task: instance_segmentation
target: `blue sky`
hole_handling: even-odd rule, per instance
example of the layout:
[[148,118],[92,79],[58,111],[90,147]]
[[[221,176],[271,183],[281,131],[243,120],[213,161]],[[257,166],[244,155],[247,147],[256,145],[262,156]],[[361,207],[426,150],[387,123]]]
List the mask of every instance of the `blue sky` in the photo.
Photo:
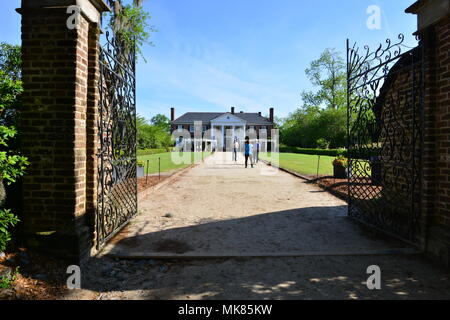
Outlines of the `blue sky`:
[[[325,48],[336,48],[344,57],[346,39],[375,46],[387,38],[396,38],[399,32],[405,34],[405,44],[411,46],[417,44],[412,34],[416,29],[416,17],[403,12],[414,0],[313,0],[144,0],[144,7],[152,14],[152,23],[159,31],[151,36],[155,45],[142,48],[148,63],[140,61],[137,68],[137,103],[138,113],[148,118],[158,113],[169,115],[169,107],[175,107],[177,116],[190,111],[228,111],[232,105],[239,111],[268,113],[268,109],[273,105],[277,116],[285,116],[301,105],[300,92],[311,88],[304,71],[312,60],[318,58]],[[20,44],[20,16],[13,10],[20,6],[20,0],[2,0],[0,14],[0,41]],[[369,16],[366,11],[370,5],[378,5],[381,9],[381,30],[369,30],[365,24]]]

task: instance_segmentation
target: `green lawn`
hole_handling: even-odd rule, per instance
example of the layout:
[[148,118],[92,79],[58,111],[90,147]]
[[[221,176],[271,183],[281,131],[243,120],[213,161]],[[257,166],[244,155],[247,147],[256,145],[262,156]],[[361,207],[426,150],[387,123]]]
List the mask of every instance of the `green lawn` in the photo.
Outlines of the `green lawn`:
[[[167,152],[165,153],[155,154],[151,155],[139,156],[137,157],[138,161],[144,161],[145,165],[145,173],[147,173],[147,160],[149,160],[149,166],[148,173],[151,174],[158,173],[159,157],[161,160],[161,172],[165,172],[177,169],[181,169],[189,166],[194,163],[194,154],[192,151],[184,154],[189,154],[191,161],[188,163],[177,164],[172,161],[172,152]],[[203,152],[203,157],[206,158],[211,152]],[[197,153],[197,155],[200,155],[200,162],[201,160],[201,153]],[[180,157],[182,156],[182,153],[179,153]]]
[[[336,157],[325,156],[321,156],[313,155],[300,154],[286,153],[279,153],[280,161],[279,165],[281,168],[296,172],[300,174],[309,175],[317,175],[317,167],[319,162],[319,175],[333,175],[333,167],[332,162]],[[267,156],[271,154],[260,153],[260,158],[264,160],[270,160]]]

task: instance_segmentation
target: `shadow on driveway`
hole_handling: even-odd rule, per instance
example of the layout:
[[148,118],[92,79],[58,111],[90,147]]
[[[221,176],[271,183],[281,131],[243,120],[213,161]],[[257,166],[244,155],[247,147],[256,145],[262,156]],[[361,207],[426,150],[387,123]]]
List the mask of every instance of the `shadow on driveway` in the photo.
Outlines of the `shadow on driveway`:
[[[346,216],[347,206],[335,206],[333,207],[318,207],[302,208],[262,214],[233,219],[215,221],[210,219],[200,220],[197,224],[184,227],[169,228],[154,232],[145,232],[146,226],[140,222],[126,228],[116,237],[111,241],[105,254],[114,257],[126,258],[191,257],[248,257],[316,255],[375,254],[389,253],[394,249],[407,247],[401,242],[394,240],[359,225]],[[174,218],[168,216],[167,221]]]

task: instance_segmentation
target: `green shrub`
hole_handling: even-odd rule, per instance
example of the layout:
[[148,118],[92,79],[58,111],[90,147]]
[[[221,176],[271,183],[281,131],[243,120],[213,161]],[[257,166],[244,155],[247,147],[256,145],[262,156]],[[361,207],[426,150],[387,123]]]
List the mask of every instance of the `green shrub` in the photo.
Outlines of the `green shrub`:
[[0,188],[0,251],[4,251],[8,242],[12,239],[8,228],[17,224],[20,220],[8,209],[4,208],[5,192],[2,184],[9,185],[16,182],[19,177],[23,176],[28,165],[28,160],[19,153],[17,149],[17,137],[16,122],[17,110],[20,110],[21,102],[20,96],[23,91],[22,84],[20,80],[20,53],[21,51],[19,46],[12,46],[4,43],[0,43]]
[[316,142],[317,148],[320,149],[328,149],[330,144],[327,140],[323,138],[319,138]]
[[145,162],[142,160],[138,160],[137,162],[137,166],[140,167],[145,167]]
[[341,155],[339,155],[332,161],[333,166],[338,166],[346,168],[348,167],[348,160],[345,156]]
[[7,289],[11,287],[13,283],[17,278],[17,276],[19,273],[19,266],[17,266],[15,270],[9,275],[0,277],[0,289]]
[[279,151],[281,153],[294,153],[298,154],[319,155],[337,157],[344,157],[354,159],[363,159],[368,160],[372,157],[380,155],[381,149],[380,147],[364,146],[357,148],[351,149],[350,152],[344,148],[338,149],[323,149],[305,148],[293,147],[280,144]]
[[336,157],[340,155],[345,155],[347,150],[343,149],[323,149],[305,148],[293,147],[282,145],[280,145],[279,149],[280,153],[295,153],[299,154],[318,155],[329,156]]
[[8,227],[13,226],[15,226],[19,221],[19,219],[8,209],[0,209],[0,252],[4,251],[6,249],[6,245],[11,239],[11,235],[9,231],[8,232]]
[[[151,122],[140,116],[137,116],[137,145],[138,149],[142,150],[147,149],[165,149],[170,148],[173,144],[171,135],[169,130],[170,128],[170,122],[164,115],[158,115],[153,117]],[[164,119],[168,120],[166,123]],[[169,129],[166,127],[169,126]]]

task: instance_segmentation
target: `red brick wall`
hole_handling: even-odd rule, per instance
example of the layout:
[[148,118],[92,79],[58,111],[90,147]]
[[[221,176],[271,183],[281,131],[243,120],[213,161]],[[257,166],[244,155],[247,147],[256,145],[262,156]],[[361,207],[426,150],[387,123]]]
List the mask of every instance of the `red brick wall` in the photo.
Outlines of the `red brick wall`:
[[98,88],[99,76],[99,44],[100,30],[98,24],[90,24],[89,31],[89,43],[88,54],[89,58],[88,71],[88,84],[87,99],[86,122],[87,127],[86,132],[86,151],[87,155],[86,162],[86,211],[87,225],[91,228],[89,229],[90,239],[96,240],[95,217],[97,206],[98,166],[97,155],[99,146],[98,131],[98,120],[99,115],[98,106],[100,97]]
[[423,226],[427,231],[424,245],[424,249],[445,264],[450,265],[450,58],[449,54],[450,46],[450,18],[448,17],[436,24],[419,33],[425,49],[424,72],[425,91],[424,96],[424,146],[422,152],[423,156],[422,197]]
[[433,223],[450,227],[450,19],[448,18],[435,27],[436,32],[435,51],[436,62],[435,77],[436,82],[435,86],[436,102],[436,148],[438,156],[437,159],[436,173],[437,181],[436,188],[438,189],[436,203],[436,214],[433,220]]
[[[91,139],[95,132],[92,128],[87,131],[87,120],[92,124],[94,120],[92,116],[87,119],[88,80],[93,83],[93,77],[88,77],[89,71],[94,71],[89,62],[89,22],[81,16],[81,29],[69,30],[66,26],[67,15],[64,9],[53,8],[51,9],[22,9],[22,44],[23,64],[22,68],[24,91],[20,126],[22,151],[29,159],[31,164],[23,181],[23,216],[24,228],[30,246],[36,245],[62,254],[67,257],[77,258],[89,249],[88,236],[85,218],[87,201],[93,202],[93,198],[86,198],[86,188],[94,188],[93,179],[88,180],[90,186],[86,186],[87,164],[90,172],[94,166],[91,153],[89,163],[87,159],[87,149],[93,151],[94,146],[88,142],[87,133]],[[95,92],[90,91],[90,108],[94,106],[93,100]]]

